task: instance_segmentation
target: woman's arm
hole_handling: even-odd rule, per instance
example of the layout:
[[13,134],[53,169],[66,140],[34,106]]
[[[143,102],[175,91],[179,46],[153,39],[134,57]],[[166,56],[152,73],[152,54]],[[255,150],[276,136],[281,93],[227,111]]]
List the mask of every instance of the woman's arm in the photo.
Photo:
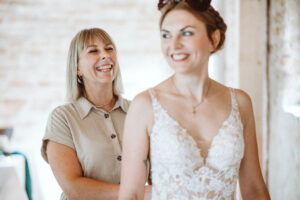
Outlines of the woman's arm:
[[236,90],[236,94],[241,116],[242,122],[244,126],[244,131],[245,151],[243,161],[242,159],[239,175],[239,180],[242,197],[245,200],[266,200],[270,199],[270,197],[266,186],[264,182],[259,163],[258,155],[258,151],[256,137],[255,122],[254,117],[251,100],[247,94],[241,90]]
[[151,102],[148,92],[143,92],[136,97],[131,104],[128,112],[126,117],[125,124],[123,140],[123,149],[121,177],[121,184],[119,196],[119,200],[140,200],[144,198],[144,187],[146,179],[146,171],[147,159],[149,151],[149,138],[148,133],[152,124],[153,118]]
[[91,200],[89,199],[98,200],[112,200],[118,198],[119,185],[111,184],[103,182],[88,178],[83,177],[82,170],[80,163],[78,159],[75,151],[71,148],[61,144],[55,142],[49,141],[47,145],[47,150],[48,160],[52,170],[57,180],[63,191],[69,200]]

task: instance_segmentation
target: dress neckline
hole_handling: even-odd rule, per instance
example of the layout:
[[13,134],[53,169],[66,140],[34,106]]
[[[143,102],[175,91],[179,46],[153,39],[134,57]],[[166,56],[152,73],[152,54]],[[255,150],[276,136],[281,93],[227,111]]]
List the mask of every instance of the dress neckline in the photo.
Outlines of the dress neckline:
[[[197,142],[196,141],[189,132],[189,131],[180,124],[178,120],[174,119],[168,112],[161,104],[157,98],[155,94],[155,91],[152,89],[149,90],[152,98],[152,101],[155,101],[159,107],[166,115],[166,117],[170,119],[182,132],[186,137],[190,139],[199,153],[204,165],[206,166],[208,161],[210,157],[210,151],[212,148],[216,139],[220,136],[227,122],[232,118],[234,111],[234,96],[233,92],[234,92],[232,88],[229,88],[230,92],[231,100],[231,110],[228,116],[222,123],[216,134],[215,134],[210,142],[209,148],[208,148],[207,152],[208,152],[206,157],[202,155],[202,149],[199,147]],[[156,123],[154,120],[154,124],[153,127],[154,127]]]

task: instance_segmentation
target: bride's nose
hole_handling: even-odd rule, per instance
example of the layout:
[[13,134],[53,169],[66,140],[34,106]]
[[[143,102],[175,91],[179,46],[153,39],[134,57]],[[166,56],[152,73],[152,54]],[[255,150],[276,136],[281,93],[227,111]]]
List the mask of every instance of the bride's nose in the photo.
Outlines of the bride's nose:
[[171,45],[173,49],[180,49],[182,46],[181,40],[180,36],[175,36],[172,38]]

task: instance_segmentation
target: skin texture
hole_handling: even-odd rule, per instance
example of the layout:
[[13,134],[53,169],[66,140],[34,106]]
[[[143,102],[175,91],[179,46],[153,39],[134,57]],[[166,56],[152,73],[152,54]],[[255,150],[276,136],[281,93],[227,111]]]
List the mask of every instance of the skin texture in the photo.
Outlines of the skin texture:
[[[154,90],[159,101],[162,106],[174,120],[180,123],[194,139],[201,150],[202,157],[206,159],[213,138],[217,135],[220,128],[231,112],[231,100],[229,88],[209,78],[208,73],[208,63],[210,55],[215,49],[220,39],[220,32],[217,30],[212,34],[213,42],[208,39],[206,31],[205,24],[186,10],[173,10],[168,13],[162,24],[161,31],[161,41],[162,51],[170,67],[174,70],[175,74],[155,87]],[[144,194],[143,185],[145,181],[145,168],[143,162],[149,155],[149,134],[151,135],[152,127],[154,123],[152,103],[149,93],[145,91],[136,96],[131,104],[125,123],[124,137],[123,142],[123,159],[122,166],[120,195],[119,200],[129,200],[142,199]],[[236,89],[235,92],[244,129],[245,149],[245,153],[241,163],[239,174],[239,180],[243,199],[270,199],[269,195],[262,176],[258,158],[254,118],[252,108],[251,98],[244,91]],[[196,114],[192,115],[192,105],[198,105],[196,109]]]
[[[47,150],[48,160],[55,177],[64,192],[69,200],[111,200],[118,199],[119,185],[115,184],[111,184],[84,177],[82,169],[76,153],[73,149],[64,145],[50,141],[47,143]],[[85,87],[85,95],[88,100],[95,105],[101,105],[108,104],[102,108],[108,112],[112,109],[116,101],[113,97],[113,88],[112,83],[116,75],[116,53],[111,44],[104,44],[101,40],[95,39],[92,44],[89,45],[80,53],[77,74],[82,77]],[[105,65],[112,65],[112,69],[106,72],[99,72],[96,68]],[[145,199],[151,199],[151,185],[145,188],[147,194]]]

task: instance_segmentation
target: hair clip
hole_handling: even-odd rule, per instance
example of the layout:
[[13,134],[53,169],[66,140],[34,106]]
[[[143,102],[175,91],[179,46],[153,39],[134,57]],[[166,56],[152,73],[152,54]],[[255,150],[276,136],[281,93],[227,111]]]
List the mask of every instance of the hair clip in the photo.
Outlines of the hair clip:
[[203,11],[207,10],[210,5],[211,1],[212,0],[159,0],[158,6],[158,10],[161,10],[166,4],[170,3],[174,3],[176,4],[182,1],[186,2],[190,7],[198,11]]
[[185,1],[183,0],[159,0],[158,6],[158,10],[161,10],[163,6],[164,7],[166,4],[171,3],[179,3],[181,1]]

